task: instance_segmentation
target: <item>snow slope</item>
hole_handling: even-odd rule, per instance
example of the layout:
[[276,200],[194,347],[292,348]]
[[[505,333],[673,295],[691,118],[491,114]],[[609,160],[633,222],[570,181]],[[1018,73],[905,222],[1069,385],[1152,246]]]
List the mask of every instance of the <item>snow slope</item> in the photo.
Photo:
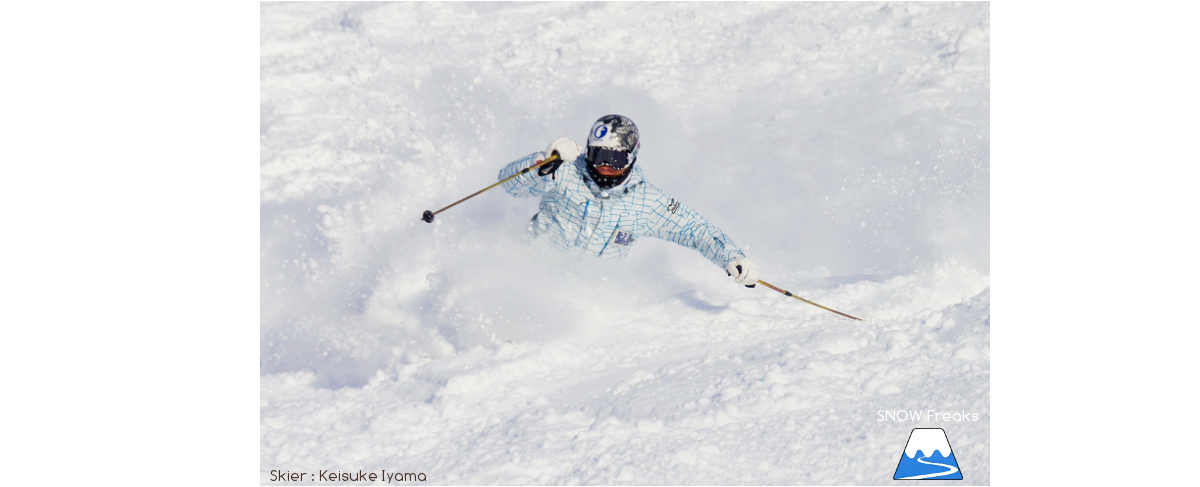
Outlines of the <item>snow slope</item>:
[[[951,438],[966,484],[989,483],[989,16],[987,4],[629,4],[263,3],[261,51],[261,476],[267,483],[271,470],[424,472],[431,483],[496,484],[532,483],[771,484],[889,483],[912,427],[942,427]],[[766,289],[743,289],[694,252],[662,242],[640,241],[631,258],[607,265],[543,254],[523,241],[522,230],[537,203],[492,191],[440,215],[433,226],[418,221],[422,210],[439,208],[492,182],[499,167],[564,135],[583,140],[593,119],[608,113],[627,114],[640,125],[644,145],[639,159],[648,179],[694,207],[734,238],[763,269],[763,280],[866,320],[853,322]],[[979,421],[878,422],[878,410],[929,409],[978,413]]]

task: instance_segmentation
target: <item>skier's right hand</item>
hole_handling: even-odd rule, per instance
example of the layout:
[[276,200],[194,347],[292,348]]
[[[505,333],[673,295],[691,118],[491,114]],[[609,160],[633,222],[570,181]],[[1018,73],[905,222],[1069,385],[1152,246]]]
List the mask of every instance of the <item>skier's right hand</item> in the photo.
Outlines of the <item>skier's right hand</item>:
[[582,151],[576,142],[569,138],[565,137],[560,137],[552,142],[545,151],[544,155],[548,158],[555,154],[559,155],[559,160],[552,162],[541,167],[538,170],[539,175],[545,176],[553,173],[561,165],[563,161],[574,161]]

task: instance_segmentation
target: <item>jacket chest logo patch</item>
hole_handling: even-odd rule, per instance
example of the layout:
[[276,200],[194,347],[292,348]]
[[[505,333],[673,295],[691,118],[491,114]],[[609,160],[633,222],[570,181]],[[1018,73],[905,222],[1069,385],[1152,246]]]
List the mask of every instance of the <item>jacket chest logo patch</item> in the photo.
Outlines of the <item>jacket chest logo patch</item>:
[[629,246],[632,242],[634,238],[634,235],[630,233],[618,230],[614,235],[613,244],[620,246]]

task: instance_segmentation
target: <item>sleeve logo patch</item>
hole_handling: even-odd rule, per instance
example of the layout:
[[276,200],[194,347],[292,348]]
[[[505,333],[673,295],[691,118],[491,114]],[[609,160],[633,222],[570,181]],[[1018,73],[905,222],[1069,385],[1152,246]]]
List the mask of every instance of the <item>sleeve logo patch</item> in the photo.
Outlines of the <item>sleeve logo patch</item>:
[[669,203],[667,207],[670,213],[674,214],[678,210],[680,203],[674,199],[672,198]]

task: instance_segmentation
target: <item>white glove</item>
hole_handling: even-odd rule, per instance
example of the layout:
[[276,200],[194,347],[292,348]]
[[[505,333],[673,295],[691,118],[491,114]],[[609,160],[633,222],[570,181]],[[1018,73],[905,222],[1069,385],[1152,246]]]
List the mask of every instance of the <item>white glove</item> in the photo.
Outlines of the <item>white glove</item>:
[[546,157],[550,157],[553,153],[557,152],[562,160],[566,162],[574,161],[582,152],[578,144],[568,137],[560,137],[552,142],[547,148],[544,153]]
[[734,277],[735,282],[746,285],[746,287],[754,287],[757,283],[761,274],[758,266],[752,261],[745,257],[739,257],[730,261],[726,267],[727,272]]
[[565,137],[560,137],[552,142],[547,148],[543,157],[548,158],[557,152],[559,160],[541,166],[538,170],[538,174],[542,176],[546,176],[553,173],[565,161],[574,161],[582,151],[576,142],[569,138]]

